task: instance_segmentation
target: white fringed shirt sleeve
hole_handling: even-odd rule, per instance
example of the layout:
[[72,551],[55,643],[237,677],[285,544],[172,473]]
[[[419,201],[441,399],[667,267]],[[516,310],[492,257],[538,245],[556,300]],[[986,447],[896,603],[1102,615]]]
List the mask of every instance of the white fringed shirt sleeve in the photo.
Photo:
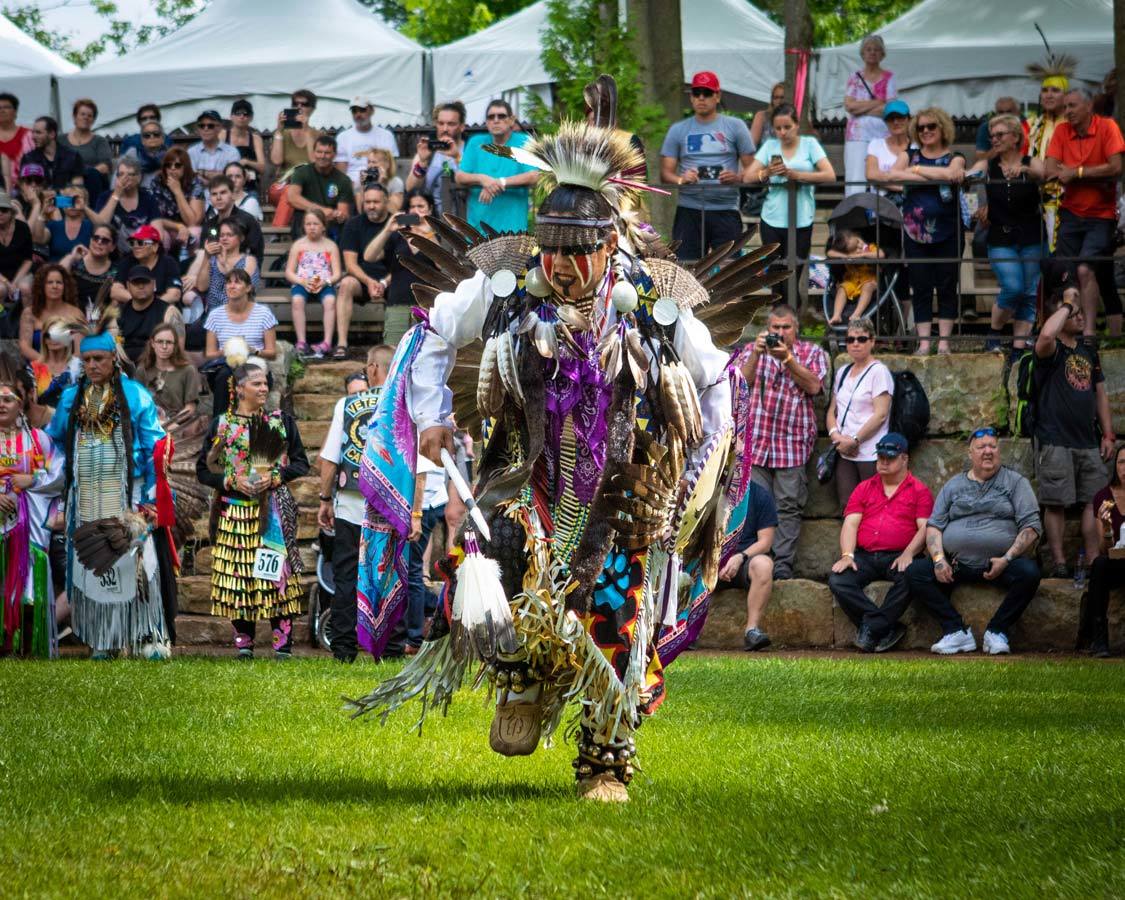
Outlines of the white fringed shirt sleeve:
[[[729,380],[725,374],[729,357],[727,353],[714,346],[709,329],[695,317],[691,309],[681,309],[672,345],[690,374],[699,394],[704,438],[701,447],[714,435],[722,430],[732,420],[732,403]],[[698,447],[692,458],[694,462],[701,462],[695,456],[699,451]]]

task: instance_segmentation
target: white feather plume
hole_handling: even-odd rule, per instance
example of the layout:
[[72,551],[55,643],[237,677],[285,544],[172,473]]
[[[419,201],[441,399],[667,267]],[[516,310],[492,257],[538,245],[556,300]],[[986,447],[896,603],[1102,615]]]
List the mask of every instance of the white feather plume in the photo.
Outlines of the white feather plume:
[[239,336],[235,336],[228,339],[223,346],[223,354],[229,367],[234,369],[248,361],[250,353],[250,349],[245,339]]
[[498,564],[470,548],[457,571],[457,584],[453,599],[451,621],[451,635],[454,657],[462,662],[494,660],[498,655],[515,653],[518,646],[510,607],[504,593]]

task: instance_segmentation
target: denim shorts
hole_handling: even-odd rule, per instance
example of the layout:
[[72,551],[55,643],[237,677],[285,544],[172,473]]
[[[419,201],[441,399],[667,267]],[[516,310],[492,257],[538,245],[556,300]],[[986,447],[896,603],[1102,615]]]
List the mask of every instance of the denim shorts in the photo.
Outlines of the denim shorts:
[[291,286],[291,298],[296,299],[303,299],[307,302],[322,302],[327,298],[335,299],[336,295],[334,286],[326,286],[316,293],[311,293],[302,285],[295,284]]

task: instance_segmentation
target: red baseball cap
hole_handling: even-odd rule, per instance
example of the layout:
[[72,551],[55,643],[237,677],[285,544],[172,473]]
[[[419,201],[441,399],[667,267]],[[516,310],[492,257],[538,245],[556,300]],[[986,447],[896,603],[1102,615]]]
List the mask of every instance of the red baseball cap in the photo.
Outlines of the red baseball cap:
[[147,224],[139,227],[130,235],[130,239],[142,241],[153,241],[159,243],[161,239],[160,232],[153,226]]
[[705,88],[718,93],[721,89],[718,77],[714,72],[708,71],[701,71],[694,74],[691,83],[691,88]]

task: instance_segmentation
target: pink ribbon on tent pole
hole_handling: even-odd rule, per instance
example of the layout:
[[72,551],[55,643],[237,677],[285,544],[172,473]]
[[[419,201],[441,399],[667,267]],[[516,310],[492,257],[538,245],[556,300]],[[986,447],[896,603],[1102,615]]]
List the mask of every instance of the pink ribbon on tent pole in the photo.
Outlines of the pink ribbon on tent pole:
[[785,50],[785,54],[792,54],[798,57],[795,75],[794,94],[794,103],[799,119],[801,115],[808,82],[808,74],[811,51],[803,48],[790,48]]

